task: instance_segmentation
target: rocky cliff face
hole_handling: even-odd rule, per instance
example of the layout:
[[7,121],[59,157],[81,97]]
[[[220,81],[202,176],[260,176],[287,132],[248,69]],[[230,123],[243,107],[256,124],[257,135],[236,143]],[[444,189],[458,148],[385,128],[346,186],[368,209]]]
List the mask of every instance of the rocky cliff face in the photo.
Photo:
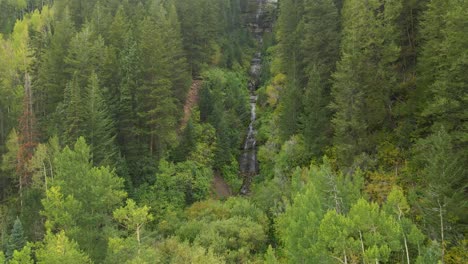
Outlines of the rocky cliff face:
[[245,6],[242,10],[244,18],[244,25],[250,28],[251,31],[256,33],[265,32],[269,32],[272,30],[272,26],[273,22],[276,17],[276,13],[278,2],[277,0],[248,0]]

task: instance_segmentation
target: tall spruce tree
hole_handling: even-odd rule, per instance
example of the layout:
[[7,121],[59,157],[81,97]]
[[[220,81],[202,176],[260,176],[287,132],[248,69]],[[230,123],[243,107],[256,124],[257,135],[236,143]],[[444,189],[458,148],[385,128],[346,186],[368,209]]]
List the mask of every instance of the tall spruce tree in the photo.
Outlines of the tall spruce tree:
[[[139,47],[142,60],[142,83],[137,92],[138,107],[137,111],[141,121],[140,133],[146,137],[148,148],[150,155],[155,155],[160,158],[168,146],[176,139],[175,130],[177,123],[177,103],[174,93],[174,84],[176,80],[174,78],[173,68],[170,62],[178,60],[177,46],[173,47],[170,39],[177,38],[177,35],[172,35],[165,8],[161,5],[152,6],[151,16],[146,17],[141,21],[139,26],[140,34]],[[160,34],[160,32],[166,32],[166,34]]]
[[444,257],[446,248],[459,238],[466,223],[468,208],[465,192],[468,185],[466,178],[466,166],[463,165],[463,156],[455,150],[452,137],[446,132],[444,128],[440,128],[437,132],[425,139],[420,140],[416,146],[416,156],[414,160],[417,165],[419,172],[416,179],[418,186],[417,191],[421,194],[418,203],[419,209],[423,216],[424,227],[429,237],[440,242],[442,260]]
[[118,130],[118,141],[123,155],[129,160],[137,160],[139,145],[139,137],[136,136],[137,122],[137,88],[139,84],[140,65],[137,43],[129,30],[123,48],[120,52],[119,59],[119,74],[121,77],[121,82],[119,86],[119,96],[117,116],[119,117],[117,126]]
[[301,97],[304,81],[304,77],[301,70],[302,66],[301,53],[299,47],[303,32],[303,24],[301,21],[304,10],[303,0],[286,0],[280,2],[280,10],[278,22],[279,56],[281,60],[281,71],[285,73],[287,77],[286,86],[281,90],[280,113],[279,127],[282,139],[286,140],[298,131],[299,127],[299,118],[302,111],[302,102],[297,99]]
[[303,133],[306,146],[309,155],[317,157],[323,152],[325,146],[329,143],[330,131],[330,112],[327,106],[330,102],[331,74],[335,67],[339,52],[339,19],[338,11],[332,0],[310,1],[304,1],[303,32],[303,39],[300,46],[303,54],[302,58],[306,83],[304,88],[305,90],[303,99],[304,111],[301,121],[303,125]]
[[390,1],[376,0],[364,1],[352,0],[345,2],[342,12],[343,38],[341,44],[341,59],[337,66],[337,70],[334,75],[334,82],[332,92],[333,98],[332,107],[335,112],[332,120],[334,132],[334,143],[341,166],[364,165],[358,156],[375,154],[375,147],[393,127],[391,94],[396,84],[396,74],[394,65],[399,56],[398,35],[396,22],[400,15],[401,7],[401,1]]
[[72,80],[66,85],[65,91],[64,100],[63,104],[57,108],[60,114],[60,109],[63,109],[63,122],[64,140],[66,144],[71,144],[80,136],[84,134],[85,127],[84,126],[85,118],[86,118],[83,99],[82,94],[82,89],[78,82],[77,78],[75,75]]
[[[40,65],[36,78],[37,78],[36,85],[41,94],[44,94],[45,98],[44,107],[39,116],[44,126],[54,127],[50,124],[46,122],[52,118],[48,116],[54,113],[58,104],[63,100],[65,84],[66,84],[69,77],[64,66],[64,60],[67,54],[68,49],[70,45],[70,41],[76,31],[73,23],[71,20],[68,7],[61,12],[56,12],[52,25],[52,34],[49,45],[44,54],[40,59]],[[57,10],[58,4],[55,4],[53,10]]]
[[103,38],[95,33],[90,25],[86,25],[70,40],[70,47],[67,55],[64,60],[66,67],[66,71],[69,75],[67,76],[74,76],[77,82],[80,87],[85,87],[89,78],[93,72],[99,75],[102,71],[105,60],[106,48]]
[[21,222],[19,218],[16,218],[9,238],[6,246],[6,250],[5,255],[7,260],[11,259],[15,250],[19,251],[25,246],[26,242],[23,229]]
[[105,102],[103,98],[97,75],[93,72],[89,79],[87,87],[85,91],[84,99],[86,115],[85,127],[86,131],[85,136],[91,146],[92,157],[94,164],[103,164],[107,165],[114,164],[117,152],[115,142],[115,132],[114,123],[110,116]]
[[423,104],[422,119],[428,125],[435,124],[434,129],[443,125],[462,149],[468,145],[468,127],[467,122],[468,114],[465,108],[468,103],[466,92],[468,88],[468,77],[466,73],[468,52],[466,48],[468,44],[466,12],[468,5],[467,1],[458,1],[454,0],[446,1],[435,0],[428,3],[428,8],[422,16],[421,35],[424,41],[421,48],[422,52],[418,64],[420,75],[419,87],[422,92]]

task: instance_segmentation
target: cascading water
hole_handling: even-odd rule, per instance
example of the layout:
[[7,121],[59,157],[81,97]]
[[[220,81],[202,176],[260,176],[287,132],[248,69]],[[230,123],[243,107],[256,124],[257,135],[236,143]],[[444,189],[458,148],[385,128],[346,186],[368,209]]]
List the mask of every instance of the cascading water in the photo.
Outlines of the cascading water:
[[[257,52],[251,62],[250,75],[250,80],[248,86],[250,95],[251,117],[250,123],[247,132],[247,136],[245,140],[243,151],[240,161],[240,171],[243,178],[243,183],[240,192],[242,194],[248,194],[250,190],[250,186],[254,175],[258,174],[258,165],[256,153],[256,138],[255,140],[256,131],[254,126],[256,119],[256,105],[257,99],[256,90],[259,84],[261,69],[261,53]],[[256,0],[257,4],[257,11],[255,15],[255,23],[253,23],[252,31],[255,35],[259,47],[262,45],[262,36],[263,30],[261,26],[261,18],[265,1],[266,0]]]

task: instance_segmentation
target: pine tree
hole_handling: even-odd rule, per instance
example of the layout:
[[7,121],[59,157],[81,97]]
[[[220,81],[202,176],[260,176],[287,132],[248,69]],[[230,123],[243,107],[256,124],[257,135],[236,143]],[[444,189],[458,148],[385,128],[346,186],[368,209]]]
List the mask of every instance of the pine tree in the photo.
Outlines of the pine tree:
[[125,38],[130,28],[130,22],[126,16],[125,10],[123,6],[121,5],[120,5],[117,10],[116,14],[114,15],[113,20],[109,28],[109,40],[111,45],[120,50],[124,49],[123,48],[126,43],[126,38]]
[[423,106],[427,101],[424,99],[425,89],[418,84],[423,76],[419,75],[417,66],[421,52],[420,47],[423,42],[423,38],[419,36],[421,19],[422,14],[426,7],[428,0],[420,0],[418,1],[403,1],[401,16],[398,22],[398,27],[400,34],[400,40],[401,46],[400,57],[396,66],[399,73],[398,79],[399,83],[395,88],[392,97],[394,104],[394,118],[396,125],[393,134],[397,140],[396,146],[407,146],[411,145],[412,133],[419,132],[418,128],[427,129],[420,126],[425,122],[419,119]]
[[336,62],[338,58],[339,42],[339,17],[337,9],[332,0],[312,1],[304,1],[303,30],[303,39],[300,45],[302,52],[302,64],[305,70],[303,70],[305,77],[305,90],[303,99],[304,111],[301,122],[304,124],[302,128],[307,150],[312,155],[318,157],[328,143],[328,139],[330,131],[330,115],[328,106],[330,102],[331,74],[335,67]]
[[430,238],[435,239],[440,242],[442,259],[444,258],[446,248],[449,244],[457,239],[457,234],[461,232],[464,224],[463,219],[467,219],[467,205],[465,197],[465,191],[467,187],[466,177],[466,166],[464,166],[462,156],[454,150],[453,141],[452,137],[446,132],[444,128],[440,128],[437,132],[425,139],[421,139],[416,146],[416,156],[414,161],[418,166],[418,175],[416,179],[421,194],[419,203],[420,209],[423,216],[424,227]]
[[[50,44],[45,53],[41,58],[40,66],[36,77],[37,89],[41,90],[41,94],[44,94],[45,98],[43,113],[40,113],[41,117],[41,121],[47,120],[49,116],[55,112],[57,106],[63,99],[65,85],[69,79],[70,76],[68,75],[64,66],[64,60],[67,54],[68,49],[70,45],[70,41],[75,33],[75,29],[72,21],[71,20],[68,7],[61,12],[55,12],[55,18],[52,24],[52,35],[50,39]],[[57,10],[58,2],[54,6],[53,10]],[[41,125],[47,126],[49,124],[42,122]],[[46,115],[45,120],[42,120],[42,115]]]
[[90,144],[92,151],[92,159],[95,164],[112,164],[115,160],[117,152],[115,145],[115,140],[114,123],[109,114],[99,86],[99,81],[96,74],[92,73],[89,79],[84,98],[86,115],[86,119],[83,127],[86,129],[85,136]]
[[328,109],[329,99],[329,90],[326,89],[326,85],[320,75],[317,68],[315,68],[310,71],[308,78],[308,82],[303,99],[304,110],[301,117],[301,121],[303,124],[302,132],[306,146],[308,156],[318,157],[329,143],[330,129],[330,114]]
[[266,253],[265,254],[264,259],[264,263],[267,264],[278,264],[279,262],[276,257],[273,248],[272,249],[271,245],[269,245]]
[[165,40],[166,44],[169,48],[168,55],[171,59],[170,67],[171,67],[170,73],[171,73],[170,77],[172,82],[174,95],[178,100],[178,106],[181,107],[185,101],[187,92],[191,84],[191,76],[183,48],[180,22],[174,5],[167,6],[167,14],[163,23],[168,24],[165,30],[162,31],[166,33]]
[[142,61],[142,84],[138,89],[136,97],[137,97],[138,107],[137,112],[141,120],[139,133],[146,137],[149,154],[161,157],[168,145],[175,140],[175,128],[177,123],[176,114],[176,101],[172,90],[173,84],[171,78],[171,68],[169,67],[172,57],[166,52],[169,48],[163,37],[159,32],[167,29],[167,24],[163,23],[163,18],[164,11],[162,7],[160,8],[156,23],[151,17],[146,17],[140,24],[140,43],[139,43]]
[[181,0],[177,0],[177,4],[179,16],[181,19],[181,29],[183,40],[184,48],[187,53],[187,57],[191,70],[192,76],[197,77],[207,65],[211,65],[211,59],[215,51],[214,47],[217,39],[221,34],[224,18],[220,9],[221,2],[214,0],[186,1]]
[[300,40],[303,34],[303,23],[301,23],[304,7],[303,0],[288,0],[280,2],[280,13],[278,19],[279,56],[281,60],[281,71],[285,73],[287,77],[287,81],[281,92],[281,99],[279,109],[280,110],[279,125],[282,141],[286,140],[298,131],[299,127],[299,120],[302,109],[302,101],[297,99],[301,97],[304,81],[304,77],[301,70],[302,66],[300,47]]
[[63,105],[64,109],[63,126],[65,142],[68,144],[72,144],[79,136],[84,135],[84,131],[85,129],[84,125],[86,116],[85,114],[84,103],[82,92],[82,88],[79,84],[76,76],[74,76],[72,80],[68,83],[65,89],[64,103]]
[[13,258],[13,254],[15,250],[19,251],[25,246],[26,242],[23,229],[21,222],[19,218],[16,218],[9,238],[6,246],[6,250],[5,255],[7,260]]
[[107,53],[103,38],[95,33],[89,25],[86,25],[71,39],[68,53],[64,60],[66,67],[66,72],[75,78],[77,83],[81,87],[85,87],[90,76],[94,72],[99,76],[103,69],[104,62],[106,61],[105,56]]
[[139,152],[139,139],[136,135],[137,123],[138,119],[136,114],[137,110],[137,88],[139,84],[140,69],[137,44],[131,32],[129,31],[124,43],[124,47],[120,53],[119,58],[119,74],[121,77],[121,81],[119,88],[118,117],[118,141],[121,147],[122,153],[128,160],[136,160]]
[[437,129],[441,124],[454,138],[455,142],[460,143],[460,150],[467,146],[468,134],[466,120],[468,116],[465,107],[468,103],[467,98],[464,94],[467,88],[468,78],[466,73],[468,37],[465,33],[466,23],[466,12],[468,5],[466,1],[439,1],[430,1],[428,8],[422,16],[421,35],[424,41],[421,48],[422,52],[418,63],[420,75],[419,88],[422,93],[421,101],[423,104],[422,121],[428,125],[434,124],[433,128]]
[[343,9],[343,37],[341,45],[341,59],[337,66],[337,70],[334,75],[334,81],[332,91],[333,102],[332,107],[335,112],[332,122],[335,134],[334,141],[339,160],[342,166],[362,165],[363,161],[358,156],[369,155],[375,152],[375,147],[381,138],[393,127],[392,118],[392,105],[391,96],[396,80],[396,73],[393,67],[399,55],[398,39],[399,35],[396,29],[396,20],[400,17],[401,1],[388,1],[378,0],[364,1],[352,0],[345,2]]

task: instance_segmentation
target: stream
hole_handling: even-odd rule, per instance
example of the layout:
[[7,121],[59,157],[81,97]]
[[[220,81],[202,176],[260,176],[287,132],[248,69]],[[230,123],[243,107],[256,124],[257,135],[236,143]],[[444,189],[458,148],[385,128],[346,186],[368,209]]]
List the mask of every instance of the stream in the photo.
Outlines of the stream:
[[[251,61],[250,74],[250,79],[248,83],[248,87],[250,96],[250,123],[247,129],[247,133],[239,163],[241,176],[243,177],[243,183],[240,190],[240,194],[245,195],[249,193],[253,177],[258,174],[258,166],[257,155],[255,120],[256,122],[256,105],[257,99],[256,90],[259,86],[261,70],[262,56],[261,52],[257,51]],[[258,45],[258,49],[261,49],[263,38],[262,40],[263,30],[261,23],[261,18],[263,11],[265,0],[256,0],[257,8],[254,19],[254,23],[251,23],[251,30],[254,35]]]

